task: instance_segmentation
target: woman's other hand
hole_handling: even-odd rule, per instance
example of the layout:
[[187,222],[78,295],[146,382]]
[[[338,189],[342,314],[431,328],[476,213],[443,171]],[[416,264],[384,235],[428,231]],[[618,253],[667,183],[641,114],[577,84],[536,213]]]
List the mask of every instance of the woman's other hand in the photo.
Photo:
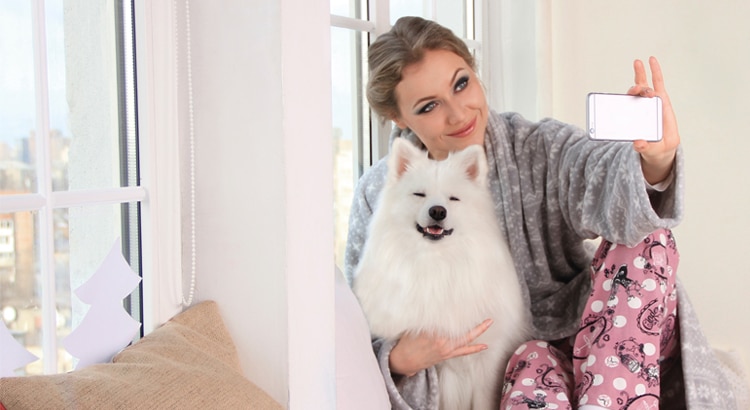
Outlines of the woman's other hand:
[[407,333],[401,337],[390,353],[389,362],[391,372],[399,375],[412,376],[421,371],[448,359],[455,357],[473,354],[486,350],[488,346],[484,344],[473,344],[474,340],[486,331],[492,324],[492,319],[487,319],[471,330],[463,339],[458,341],[423,333]]
[[639,140],[633,142],[634,149],[640,154],[643,173],[647,183],[656,184],[667,178],[671,171],[676,153],[680,140],[676,118],[669,97],[665,89],[663,75],[658,60],[654,57],[650,57],[649,62],[652,78],[653,88],[649,85],[644,63],[640,60],[634,60],[635,85],[628,90],[628,94],[649,97],[659,96],[662,100],[663,122],[662,140],[657,142],[650,142]]

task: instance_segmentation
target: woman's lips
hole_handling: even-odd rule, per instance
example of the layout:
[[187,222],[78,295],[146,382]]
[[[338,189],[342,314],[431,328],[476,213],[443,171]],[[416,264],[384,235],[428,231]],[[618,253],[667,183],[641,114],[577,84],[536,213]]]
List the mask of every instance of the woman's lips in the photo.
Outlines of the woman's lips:
[[474,130],[476,123],[477,120],[475,116],[475,118],[469,122],[466,126],[453,133],[447,135],[450,137],[458,138],[462,138],[467,136],[471,134]]

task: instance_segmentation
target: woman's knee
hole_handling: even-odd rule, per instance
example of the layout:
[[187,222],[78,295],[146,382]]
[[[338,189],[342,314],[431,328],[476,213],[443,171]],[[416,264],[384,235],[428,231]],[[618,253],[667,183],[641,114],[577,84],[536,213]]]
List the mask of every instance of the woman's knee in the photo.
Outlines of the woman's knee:
[[641,262],[643,271],[665,279],[671,278],[674,279],[679,262],[679,254],[674,237],[671,231],[667,229],[660,229],[651,234],[643,242],[643,248],[641,254],[642,258],[635,263]]
[[531,340],[520,345],[511,356],[508,362],[506,376],[511,378],[516,377],[522,373],[528,372],[536,374],[539,367],[552,368],[559,368],[564,372],[568,371],[570,359],[561,351],[547,341],[539,340]]
[[658,229],[650,234],[636,245],[632,247],[603,241],[592,262],[593,281],[610,281],[617,285],[627,286],[634,285],[640,282],[639,278],[652,278],[665,285],[672,284],[676,281],[676,273],[679,262],[679,255],[672,232],[667,229]]
[[573,387],[572,366],[564,353],[546,341],[538,340],[533,340],[520,345],[510,358],[504,382],[501,408],[531,408],[531,406],[546,406],[555,403],[553,408],[570,409],[569,397]]

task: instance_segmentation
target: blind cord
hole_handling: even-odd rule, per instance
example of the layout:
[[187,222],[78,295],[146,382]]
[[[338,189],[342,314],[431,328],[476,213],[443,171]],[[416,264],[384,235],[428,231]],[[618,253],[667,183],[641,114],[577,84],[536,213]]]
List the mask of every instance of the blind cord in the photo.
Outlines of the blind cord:
[[[192,79],[192,53],[190,17],[190,8],[189,1],[185,1],[185,28],[186,50],[186,80],[188,100],[188,132],[189,154],[189,175],[190,227],[190,281],[188,295],[186,299],[181,280],[180,286],[181,302],[183,306],[191,306],[195,295],[196,281],[196,239],[195,206],[196,202],[195,197],[195,149],[194,126],[193,84]],[[180,53],[179,44],[178,24],[176,20],[174,24],[175,52],[175,77],[179,88],[179,74],[180,68],[178,63]],[[173,0],[173,14],[177,20],[177,1]]]

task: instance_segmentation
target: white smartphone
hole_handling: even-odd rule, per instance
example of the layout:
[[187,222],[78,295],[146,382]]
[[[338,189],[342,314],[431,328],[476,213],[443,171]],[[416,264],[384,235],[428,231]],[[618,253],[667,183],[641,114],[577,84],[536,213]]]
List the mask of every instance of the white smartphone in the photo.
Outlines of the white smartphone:
[[587,100],[587,121],[589,137],[596,140],[625,141],[645,140],[650,141],[660,141],[662,137],[662,101],[660,97],[643,97],[620,94],[598,93],[589,93]]

